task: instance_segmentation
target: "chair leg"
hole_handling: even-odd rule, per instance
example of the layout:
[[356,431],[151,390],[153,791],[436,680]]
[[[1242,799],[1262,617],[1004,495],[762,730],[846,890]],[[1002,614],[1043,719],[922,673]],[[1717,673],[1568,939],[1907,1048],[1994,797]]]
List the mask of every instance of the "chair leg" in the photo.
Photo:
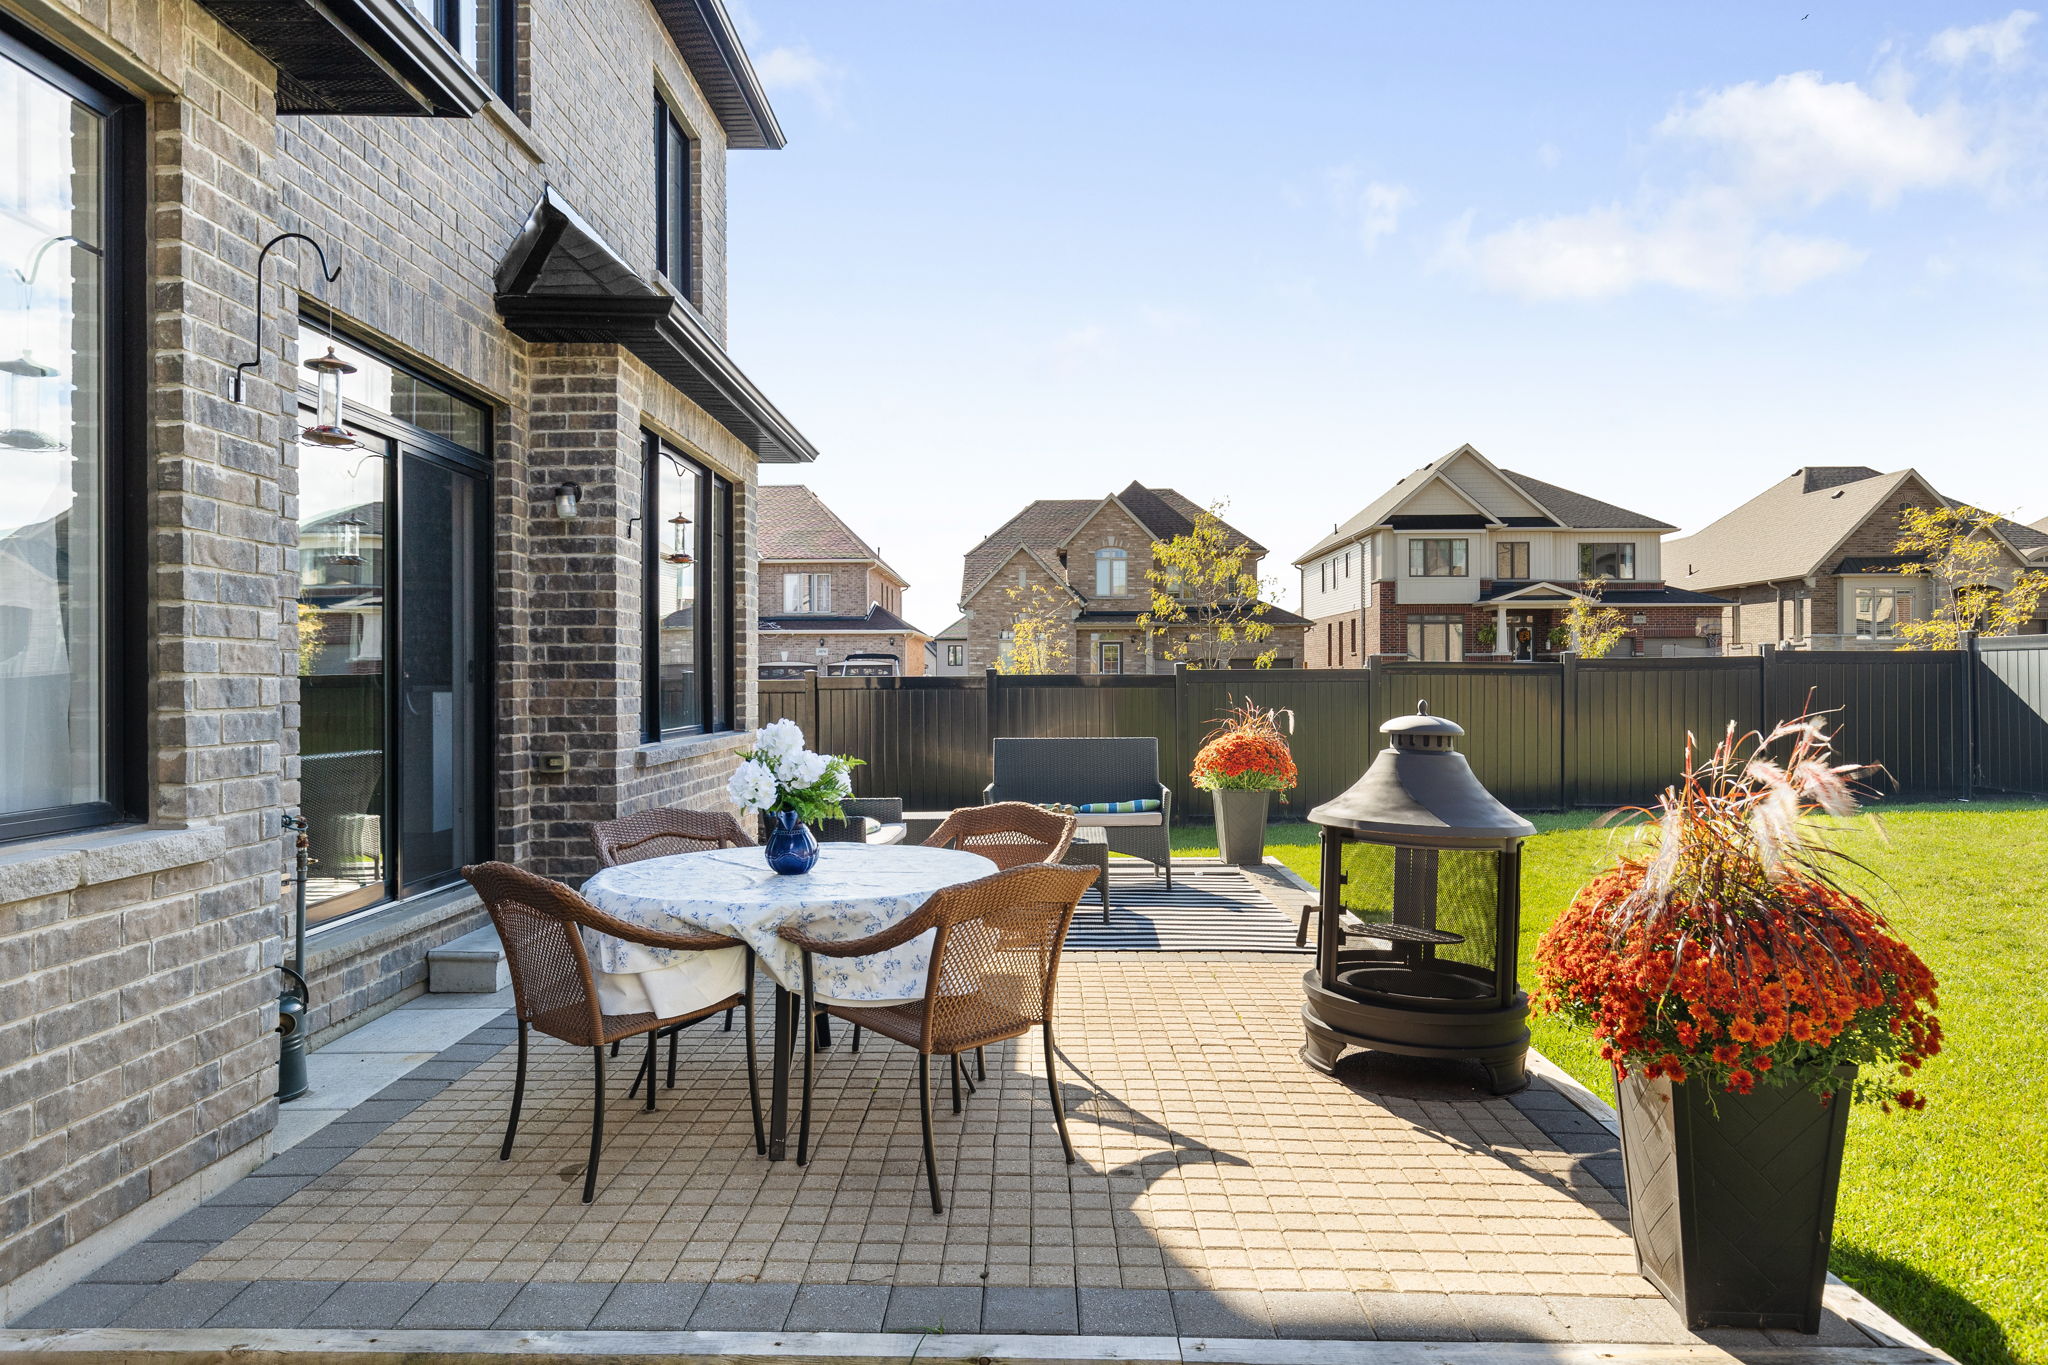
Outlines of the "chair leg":
[[1048,1092],[1067,1163],[1072,1164],[1076,1158],[1070,1139],[1056,1067],[1054,1042],[1052,1028],[1048,1019],[1042,1026],[1047,1074]]
[[605,1099],[605,1048],[593,1048],[594,1068],[594,1098],[590,1146],[582,1203],[593,1202],[597,1179],[602,1140]]
[[855,1053],[859,1053],[863,1029],[857,1024],[852,1027],[850,1050]]
[[944,1210],[939,1188],[933,1132],[930,1072],[930,1054],[919,1052],[919,1088],[924,1160],[932,1206],[935,1214],[943,1214]]
[[614,1040],[610,1046],[610,1056],[616,1058],[619,1054],[621,1044],[620,1040]]
[[755,979],[752,954],[748,953],[746,988],[743,1003],[746,1029],[745,1045],[748,1088],[757,1155],[765,1155],[767,1150],[760,1096],[757,1050],[757,1033],[754,1009],[755,1001]]
[[650,1113],[655,1112],[659,1030],[650,1030],[647,1036],[647,1054],[645,1062],[647,1089],[645,1111]]
[[950,1067],[952,1112],[957,1115],[963,1112],[961,1089],[961,1062],[958,1054],[954,1053],[949,1057]]
[[987,1074],[985,1059],[985,1047],[976,1047],[976,1070],[978,1079],[986,1082]]
[[803,961],[804,990],[801,1000],[803,1026],[798,1035],[806,1044],[803,1048],[803,1074],[796,1162],[800,1166],[807,1164],[813,1085],[814,1058],[813,1031],[818,1016],[814,1014],[812,958],[806,951]]
[[[674,1089],[676,1084],[679,1039],[681,1030],[679,1027],[670,1031],[666,1082],[667,1088]],[[732,1010],[728,1009],[727,1014],[729,1019]]]
[[527,1069],[529,1023],[522,1019],[519,1024],[515,1085],[504,1139],[501,1149],[501,1161],[509,1160],[522,1108]]
[[733,1030],[733,1023],[734,1009],[729,1007],[725,1012],[723,1020],[722,1031],[729,1032]]

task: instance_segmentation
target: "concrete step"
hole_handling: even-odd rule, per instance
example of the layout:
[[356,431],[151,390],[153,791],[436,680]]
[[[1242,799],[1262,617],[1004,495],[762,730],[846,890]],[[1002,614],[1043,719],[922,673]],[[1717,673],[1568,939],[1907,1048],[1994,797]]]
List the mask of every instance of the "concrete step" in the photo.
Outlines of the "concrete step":
[[430,994],[490,994],[510,986],[511,978],[505,951],[494,926],[487,926],[430,950],[427,954]]

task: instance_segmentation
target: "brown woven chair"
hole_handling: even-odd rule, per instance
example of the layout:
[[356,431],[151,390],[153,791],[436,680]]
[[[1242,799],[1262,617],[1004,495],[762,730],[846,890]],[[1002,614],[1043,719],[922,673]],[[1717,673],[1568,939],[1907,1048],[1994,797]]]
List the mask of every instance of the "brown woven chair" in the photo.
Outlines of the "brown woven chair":
[[[517,1072],[500,1160],[509,1160],[522,1107],[526,1078],[530,1026],[574,1046],[591,1048],[594,1064],[594,1094],[590,1148],[583,1194],[585,1204],[594,1198],[602,1142],[607,1044],[644,1034],[649,1041],[643,1072],[647,1080],[646,1110],[655,1110],[656,1040],[662,1033],[736,1005],[749,1011],[746,1033],[748,1084],[757,1151],[767,1151],[760,1107],[753,1026],[754,954],[742,941],[715,934],[667,934],[637,926],[608,915],[565,886],[504,863],[494,862],[463,868],[463,875],[480,894],[504,944],[512,978],[519,1024]],[[604,1014],[598,1002],[595,978],[580,930],[587,928],[633,943],[680,950],[714,950],[739,946],[745,951],[744,991],[684,1015],[663,1017],[650,1013]]]
[[[601,869],[653,858],[723,848],[755,846],[755,842],[732,815],[668,806],[589,825],[589,834]],[[722,1031],[731,1031],[734,1022],[731,1009],[725,1011]],[[673,1088],[675,1034],[671,1033],[670,1084]],[[611,1055],[617,1056],[618,1046],[614,1044]]]
[[1064,856],[1078,826],[1075,815],[1064,815],[1024,802],[1000,802],[957,809],[924,841],[926,846],[956,848],[979,854],[1005,869],[1036,863],[1058,864]]
[[[1032,864],[938,891],[912,915],[884,932],[854,941],[823,941],[786,926],[780,935],[803,951],[803,1010],[806,1021],[825,1012],[917,1050],[924,1160],[934,1213],[943,1213],[932,1132],[930,1060],[934,1055],[949,1057],[953,1064],[955,1112],[959,1109],[960,1054],[1043,1029],[1049,1095],[1067,1162],[1074,1160],[1057,1078],[1052,1019],[1060,951],[1077,904],[1098,873],[1092,868]],[[854,957],[885,951],[936,929],[924,998],[905,1005],[869,1007],[819,1004],[812,987],[815,956]],[[797,1162],[807,1163],[814,1048],[805,1048]]]

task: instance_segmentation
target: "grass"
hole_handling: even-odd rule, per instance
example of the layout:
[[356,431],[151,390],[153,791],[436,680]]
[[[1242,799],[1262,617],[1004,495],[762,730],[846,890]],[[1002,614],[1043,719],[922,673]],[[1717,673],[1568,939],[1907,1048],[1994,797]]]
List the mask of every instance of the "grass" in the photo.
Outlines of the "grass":
[[[1882,808],[1883,836],[1858,830],[1845,844],[1874,874],[1866,891],[1940,978],[1946,1050],[1915,1078],[1929,1105],[1923,1114],[1887,1115],[1865,1105],[1853,1113],[1832,1257],[1834,1271],[1936,1345],[1970,1365],[2048,1365],[2048,803],[1987,801],[1973,804],[1903,805]],[[1610,835],[1590,813],[1533,816],[1540,833],[1526,848],[1522,951],[1525,986],[1535,939],[1608,855]],[[1531,1021],[1537,1048],[1578,1079],[1611,1100],[1611,1076],[1586,1034],[1553,1018]],[[1270,829],[1267,849],[1313,884],[1318,874],[1315,826],[1289,821]],[[1214,853],[1213,833],[1205,826],[1176,830],[1177,851]]]

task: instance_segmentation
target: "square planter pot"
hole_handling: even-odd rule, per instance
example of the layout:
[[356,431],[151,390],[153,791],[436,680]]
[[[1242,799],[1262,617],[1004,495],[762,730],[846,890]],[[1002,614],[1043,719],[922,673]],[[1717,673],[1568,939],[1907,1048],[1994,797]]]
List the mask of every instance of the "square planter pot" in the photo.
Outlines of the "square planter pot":
[[1210,793],[1214,806],[1220,859],[1226,863],[1241,866],[1259,865],[1263,860],[1269,804],[1273,793],[1269,791],[1217,790]]
[[1703,1083],[1652,1081],[1635,1074],[1617,1078],[1623,1154],[1633,1234],[1641,1273],[1665,1295],[1691,1329],[1726,1325],[1818,1332],[1850,1101],[1847,1087],[1826,1104],[1806,1088],[1760,1086],[1748,1096],[1715,1091],[1711,1110]]

